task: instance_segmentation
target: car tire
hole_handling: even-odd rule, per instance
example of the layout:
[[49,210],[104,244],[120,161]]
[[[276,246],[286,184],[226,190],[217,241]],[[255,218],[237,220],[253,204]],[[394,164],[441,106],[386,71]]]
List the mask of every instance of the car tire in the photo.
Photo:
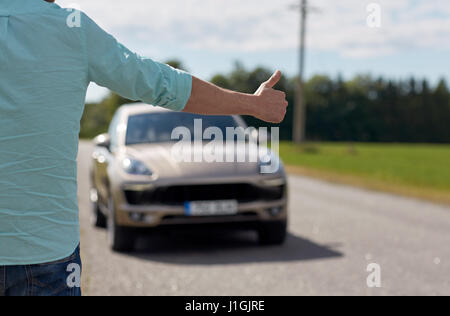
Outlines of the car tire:
[[108,235],[109,244],[112,251],[119,252],[130,252],[134,250],[135,242],[136,238],[135,235],[129,228],[117,225],[115,217],[115,210],[114,203],[111,197],[108,204],[109,214],[107,221]]
[[261,223],[258,230],[259,238],[259,243],[262,245],[280,245],[284,243],[286,239],[287,233],[287,221],[276,221],[274,222]]
[[107,226],[107,220],[106,216],[102,213],[99,207],[98,202],[92,202],[92,210],[91,221],[93,226],[99,228],[106,228]]

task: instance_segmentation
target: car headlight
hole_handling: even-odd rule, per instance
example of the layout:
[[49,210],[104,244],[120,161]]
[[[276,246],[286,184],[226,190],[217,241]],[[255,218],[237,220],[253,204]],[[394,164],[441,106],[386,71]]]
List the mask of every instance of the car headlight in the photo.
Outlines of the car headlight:
[[138,160],[131,158],[126,157],[128,158],[123,159],[122,162],[122,166],[123,170],[129,174],[136,175],[145,175],[149,176],[153,175],[152,171],[146,167],[143,163]]

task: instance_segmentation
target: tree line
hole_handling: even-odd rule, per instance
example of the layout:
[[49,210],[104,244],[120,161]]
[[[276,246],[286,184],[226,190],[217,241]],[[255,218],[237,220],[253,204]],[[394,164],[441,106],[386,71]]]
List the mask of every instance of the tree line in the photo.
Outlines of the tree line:
[[[411,78],[407,80],[392,80],[364,75],[359,75],[350,80],[344,80],[339,76],[332,78],[326,75],[315,75],[306,82],[304,88],[307,118],[306,123],[306,138],[312,141],[342,141],[450,143],[450,92],[444,79],[440,80],[435,86],[431,86],[428,81]],[[98,104],[87,104],[82,120],[80,137],[91,138],[100,133],[107,131],[108,125],[114,113],[120,105],[132,102],[112,93]],[[247,93],[254,93],[261,83],[269,78],[273,72],[261,66],[249,71],[237,62],[234,68],[229,74],[217,74],[210,81],[221,87]],[[280,126],[280,137],[284,140],[292,140],[293,109],[297,79],[284,77],[275,88],[285,91],[290,105],[284,122]],[[255,127],[268,125],[252,117],[245,117],[248,124]],[[182,69],[182,64],[177,61],[168,61],[172,66]]]

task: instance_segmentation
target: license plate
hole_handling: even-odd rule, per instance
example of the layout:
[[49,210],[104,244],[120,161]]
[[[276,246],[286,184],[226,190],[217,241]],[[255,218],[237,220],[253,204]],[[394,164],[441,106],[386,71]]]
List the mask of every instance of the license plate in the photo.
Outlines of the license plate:
[[185,212],[187,216],[213,216],[234,215],[238,213],[238,202],[235,200],[224,200],[222,201],[201,201],[189,202],[185,203]]

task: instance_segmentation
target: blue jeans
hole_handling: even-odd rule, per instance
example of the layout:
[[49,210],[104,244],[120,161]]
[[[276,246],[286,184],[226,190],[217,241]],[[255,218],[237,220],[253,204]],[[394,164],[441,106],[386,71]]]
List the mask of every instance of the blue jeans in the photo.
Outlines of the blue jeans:
[[80,286],[81,280],[81,270],[82,266],[81,262],[79,245],[74,253],[67,258],[54,262],[44,264],[17,266],[0,266],[0,296],[81,296],[81,290]]

